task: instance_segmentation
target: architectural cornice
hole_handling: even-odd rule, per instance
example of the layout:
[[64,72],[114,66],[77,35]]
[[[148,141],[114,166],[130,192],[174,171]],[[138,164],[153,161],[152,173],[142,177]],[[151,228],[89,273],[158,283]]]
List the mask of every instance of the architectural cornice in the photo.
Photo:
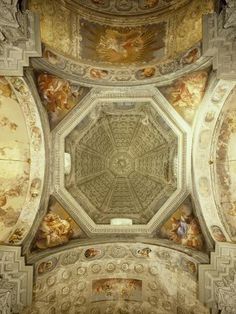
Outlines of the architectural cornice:
[[39,21],[39,17],[35,13],[28,11],[21,12],[18,4],[18,0],[8,1],[1,0],[0,3],[1,7],[0,14],[0,75],[15,76],[23,76],[23,67],[29,65],[29,57],[41,57],[41,45]]
[[26,266],[25,263],[24,257],[21,256],[21,248],[19,247],[6,246],[0,245],[0,312],[4,314],[13,313],[21,313],[24,307],[30,305],[32,301],[33,275],[33,266]]
[[217,72],[217,76],[219,79],[232,80],[236,80],[236,13],[236,0],[226,0],[227,4],[224,8],[219,15],[216,13],[205,15],[203,18],[203,56],[209,57],[209,56],[213,57],[213,67]]

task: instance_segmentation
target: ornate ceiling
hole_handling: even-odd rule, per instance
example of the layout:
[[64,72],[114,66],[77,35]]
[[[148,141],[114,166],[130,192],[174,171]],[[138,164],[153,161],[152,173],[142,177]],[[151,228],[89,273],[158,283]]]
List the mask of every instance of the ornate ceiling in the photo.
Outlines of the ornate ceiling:
[[[34,304],[26,309],[25,314],[56,313],[74,313],[79,312],[84,314],[123,313],[128,314],[139,313],[156,314],[179,313],[207,314],[210,312],[197,299],[197,267],[200,262],[207,262],[203,257],[194,258],[167,248],[149,245],[148,250],[144,244],[137,245],[133,243],[118,243],[114,244],[110,243],[91,246],[74,247],[64,252],[59,252],[50,256],[41,258],[35,263],[35,275],[36,281],[34,299]],[[46,302],[50,298],[50,303]],[[173,284],[169,284],[170,280]]]
[[[157,225],[161,224],[161,217],[166,217],[187,197],[188,175],[187,165],[190,161],[190,152],[188,146],[190,139],[190,128],[181,118],[174,115],[171,107],[155,88],[120,91],[104,90],[95,90],[88,93],[79,106],[72,109],[63,121],[52,131],[53,139],[56,148],[53,152],[53,174],[52,189],[56,196],[77,222],[81,224],[91,233],[148,233],[154,232]],[[114,218],[132,219],[133,226],[111,226],[109,221]],[[65,160],[69,162],[68,167]]]
[[[53,68],[54,73],[67,73],[73,80],[87,84],[121,86],[125,82],[129,85],[163,82],[163,78],[172,73],[176,76],[184,71],[198,69],[210,60],[201,57],[202,15],[211,12],[214,7],[214,0],[184,1],[149,1],[145,0],[135,1],[48,1],[29,0],[29,6],[32,11],[40,13],[42,41],[44,44],[43,59],[35,60],[35,66],[46,71],[48,67]],[[127,68],[127,64],[133,65]]]
[[177,188],[177,137],[171,129],[156,112],[150,103],[118,102],[102,106],[96,118],[81,133],[80,124],[66,138],[66,150],[72,157],[72,173],[65,178],[65,185],[67,189],[77,201],[81,203],[95,223],[109,224],[112,218],[131,218],[134,224],[146,224],[161,207]]
[[[236,49],[235,42],[236,26],[234,20],[236,9],[236,0],[217,1],[211,0],[131,0],[48,0],[10,1],[0,0],[0,71],[4,76],[0,78],[0,284],[0,312],[26,314],[101,314],[106,313],[135,314],[209,314],[212,307],[215,314],[220,310],[226,314],[233,314],[235,310],[235,286],[236,270],[234,257],[236,233],[235,159],[236,155],[235,142],[236,127],[235,116]],[[216,250],[210,257],[216,243]],[[30,67],[22,68],[30,62]]]

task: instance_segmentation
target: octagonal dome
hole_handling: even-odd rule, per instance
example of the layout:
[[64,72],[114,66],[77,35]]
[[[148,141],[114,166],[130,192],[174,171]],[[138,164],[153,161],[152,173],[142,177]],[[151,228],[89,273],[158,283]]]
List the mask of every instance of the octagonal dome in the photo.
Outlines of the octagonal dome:
[[54,195],[76,222],[90,234],[128,233],[137,234],[151,233],[166,220],[169,216],[186,197],[188,193],[189,176],[187,172],[187,166],[190,162],[191,138],[191,130],[187,124],[181,117],[176,115],[173,108],[156,88],[133,88],[106,90],[94,89],[87,94],[78,106],[74,108],[52,132],[52,140],[54,144],[53,157],[53,174],[51,184],[51,189]]
[[82,121],[66,138],[66,152],[70,154],[73,165],[71,173],[65,177],[65,187],[78,203],[83,207],[94,222],[98,224],[109,224],[112,218],[127,218],[132,219],[134,224],[146,224],[154,215],[177,188],[177,182],[175,170],[175,163],[177,156],[177,137],[171,129],[157,113],[150,103],[132,103],[112,103],[102,106],[94,119],[91,119],[83,131],[80,130]]

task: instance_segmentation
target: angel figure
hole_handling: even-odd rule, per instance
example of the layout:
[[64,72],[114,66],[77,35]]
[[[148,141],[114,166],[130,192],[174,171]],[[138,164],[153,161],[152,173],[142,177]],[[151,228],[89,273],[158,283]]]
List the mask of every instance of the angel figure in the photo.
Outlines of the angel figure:
[[39,228],[39,231],[36,240],[36,246],[40,249],[44,249],[67,243],[71,238],[73,234],[73,231],[71,225],[70,219],[64,219],[60,218],[57,214],[50,212],[43,218],[43,220]]

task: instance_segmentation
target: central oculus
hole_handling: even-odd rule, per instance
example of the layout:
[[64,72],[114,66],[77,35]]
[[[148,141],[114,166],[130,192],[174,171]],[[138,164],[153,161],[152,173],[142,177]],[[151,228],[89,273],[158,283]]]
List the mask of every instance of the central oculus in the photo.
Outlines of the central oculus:
[[110,170],[115,176],[126,177],[133,171],[134,171],[134,158],[127,152],[123,151],[117,151],[113,153],[111,157],[107,159],[107,165]]

